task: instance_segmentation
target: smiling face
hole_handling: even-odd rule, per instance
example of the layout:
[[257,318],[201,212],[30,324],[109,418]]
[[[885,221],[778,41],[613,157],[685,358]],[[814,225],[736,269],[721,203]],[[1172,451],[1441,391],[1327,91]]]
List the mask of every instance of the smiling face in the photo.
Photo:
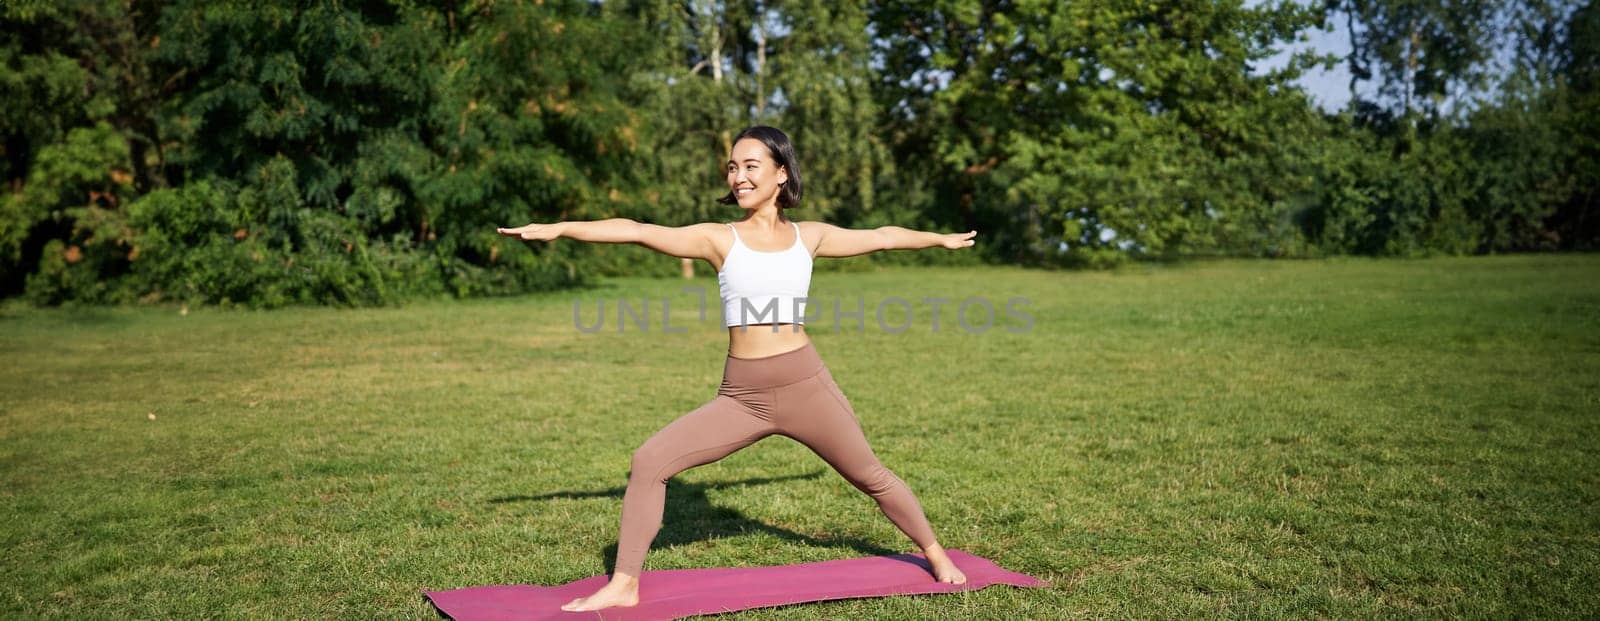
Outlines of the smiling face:
[[776,164],[766,146],[758,139],[746,138],[738,141],[734,146],[729,160],[726,165],[727,181],[730,190],[740,206],[747,209],[758,209],[769,204],[775,204],[778,193],[784,183],[788,181],[787,171]]

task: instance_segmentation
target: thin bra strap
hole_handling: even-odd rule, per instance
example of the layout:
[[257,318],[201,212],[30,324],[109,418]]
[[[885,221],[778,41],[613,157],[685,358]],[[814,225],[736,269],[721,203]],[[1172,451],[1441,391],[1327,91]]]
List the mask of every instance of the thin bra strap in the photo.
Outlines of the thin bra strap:
[[[803,244],[800,234],[800,230],[796,221],[790,221],[796,233],[796,240],[794,245],[803,245]],[[743,243],[739,236],[736,229],[732,223],[726,223],[733,232],[735,242],[735,246]]]

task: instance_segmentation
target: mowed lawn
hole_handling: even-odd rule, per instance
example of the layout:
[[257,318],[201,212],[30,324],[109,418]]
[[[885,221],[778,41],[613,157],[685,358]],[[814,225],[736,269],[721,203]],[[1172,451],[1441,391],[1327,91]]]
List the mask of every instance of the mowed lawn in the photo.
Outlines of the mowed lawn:
[[[1418,616],[1595,617],[1600,609],[1600,255],[1415,260],[1223,261],[1086,273],[998,268],[912,268],[817,273],[811,290],[825,309],[810,332],[881,459],[916,491],[942,542],[1052,582],[1054,587],[833,602],[736,613],[723,619]],[[251,617],[438,618],[420,591],[509,583],[560,584],[608,570],[631,452],[657,429],[715,396],[727,342],[716,320],[716,280],[615,279],[583,292],[366,310],[294,309],[265,312],[170,308],[0,310],[0,618]],[[646,569],[776,565],[916,550],[870,502],[799,443],[773,436],[720,462],[684,472],[670,483],[666,519]],[[648,327],[616,324],[616,301],[649,306]],[[972,297],[992,303],[996,318],[983,332],[983,305],[970,303],[964,329],[955,305]],[[848,313],[863,305],[865,326],[832,317],[835,300]],[[662,300],[670,300],[674,331],[662,330]],[[936,331],[930,298],[944,298]]]

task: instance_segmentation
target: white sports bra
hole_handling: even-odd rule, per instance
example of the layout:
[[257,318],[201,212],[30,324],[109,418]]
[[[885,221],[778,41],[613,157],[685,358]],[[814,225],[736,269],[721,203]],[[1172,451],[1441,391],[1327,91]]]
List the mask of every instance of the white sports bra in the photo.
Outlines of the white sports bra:
[[723,306],[723,316],[726,327],[759,324],[804,323],[806,297],[808,293],[813,261],[808,250],[801,240],[798,225],[791,221],[795,229],[796,241],[789,249],[775,252],[756,251],[743,244],[732,224],[734,242],[718,276]]

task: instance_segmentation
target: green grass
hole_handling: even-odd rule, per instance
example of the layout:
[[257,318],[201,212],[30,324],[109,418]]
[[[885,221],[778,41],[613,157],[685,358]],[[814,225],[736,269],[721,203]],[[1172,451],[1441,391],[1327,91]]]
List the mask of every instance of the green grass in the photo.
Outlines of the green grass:
[[[943,543],[1054,582],[1053,589],[993,588],[972,593],[833,602],[727,615],[726,619],[1389,616],[1588,617],[1600,608],[1600,256],[1522,256],[1411,261],[1220,262],[1087,273],[988,268],[910,268],[817,275],[813,296],[867,304],[866,330],[833,332],[829,316],[812,323],[813,340],[855,408],[881,460],[914,488]],[[560,584],[607,570],[631,451],[657,429],[715,395],[727,339],[711,319],[701,324],[682,280],[618,279],[588,292],[368,310],[296,309],[268,312],[160,309],[0,310],[0,617],[438,617],[419,591],[501,583]],[[801,445],[774,436],[720,462],[681,473],[670,486],[666,519],[647,569],[798,563],[914,550],[876,507]],[[871,309],[888,297],[1029,298],[1030,331],[1003,313],[985,334],[961,331],[947,305],[934,332],[928,303],[904,333],[879,331]],[[575,296],[592,322],[596,300],[651,299],[653,329],[581,333],[572,322]],[[667,296],[682,334],[660,332],[659,301]],[[695,281],[715,303],[715,280]]]

